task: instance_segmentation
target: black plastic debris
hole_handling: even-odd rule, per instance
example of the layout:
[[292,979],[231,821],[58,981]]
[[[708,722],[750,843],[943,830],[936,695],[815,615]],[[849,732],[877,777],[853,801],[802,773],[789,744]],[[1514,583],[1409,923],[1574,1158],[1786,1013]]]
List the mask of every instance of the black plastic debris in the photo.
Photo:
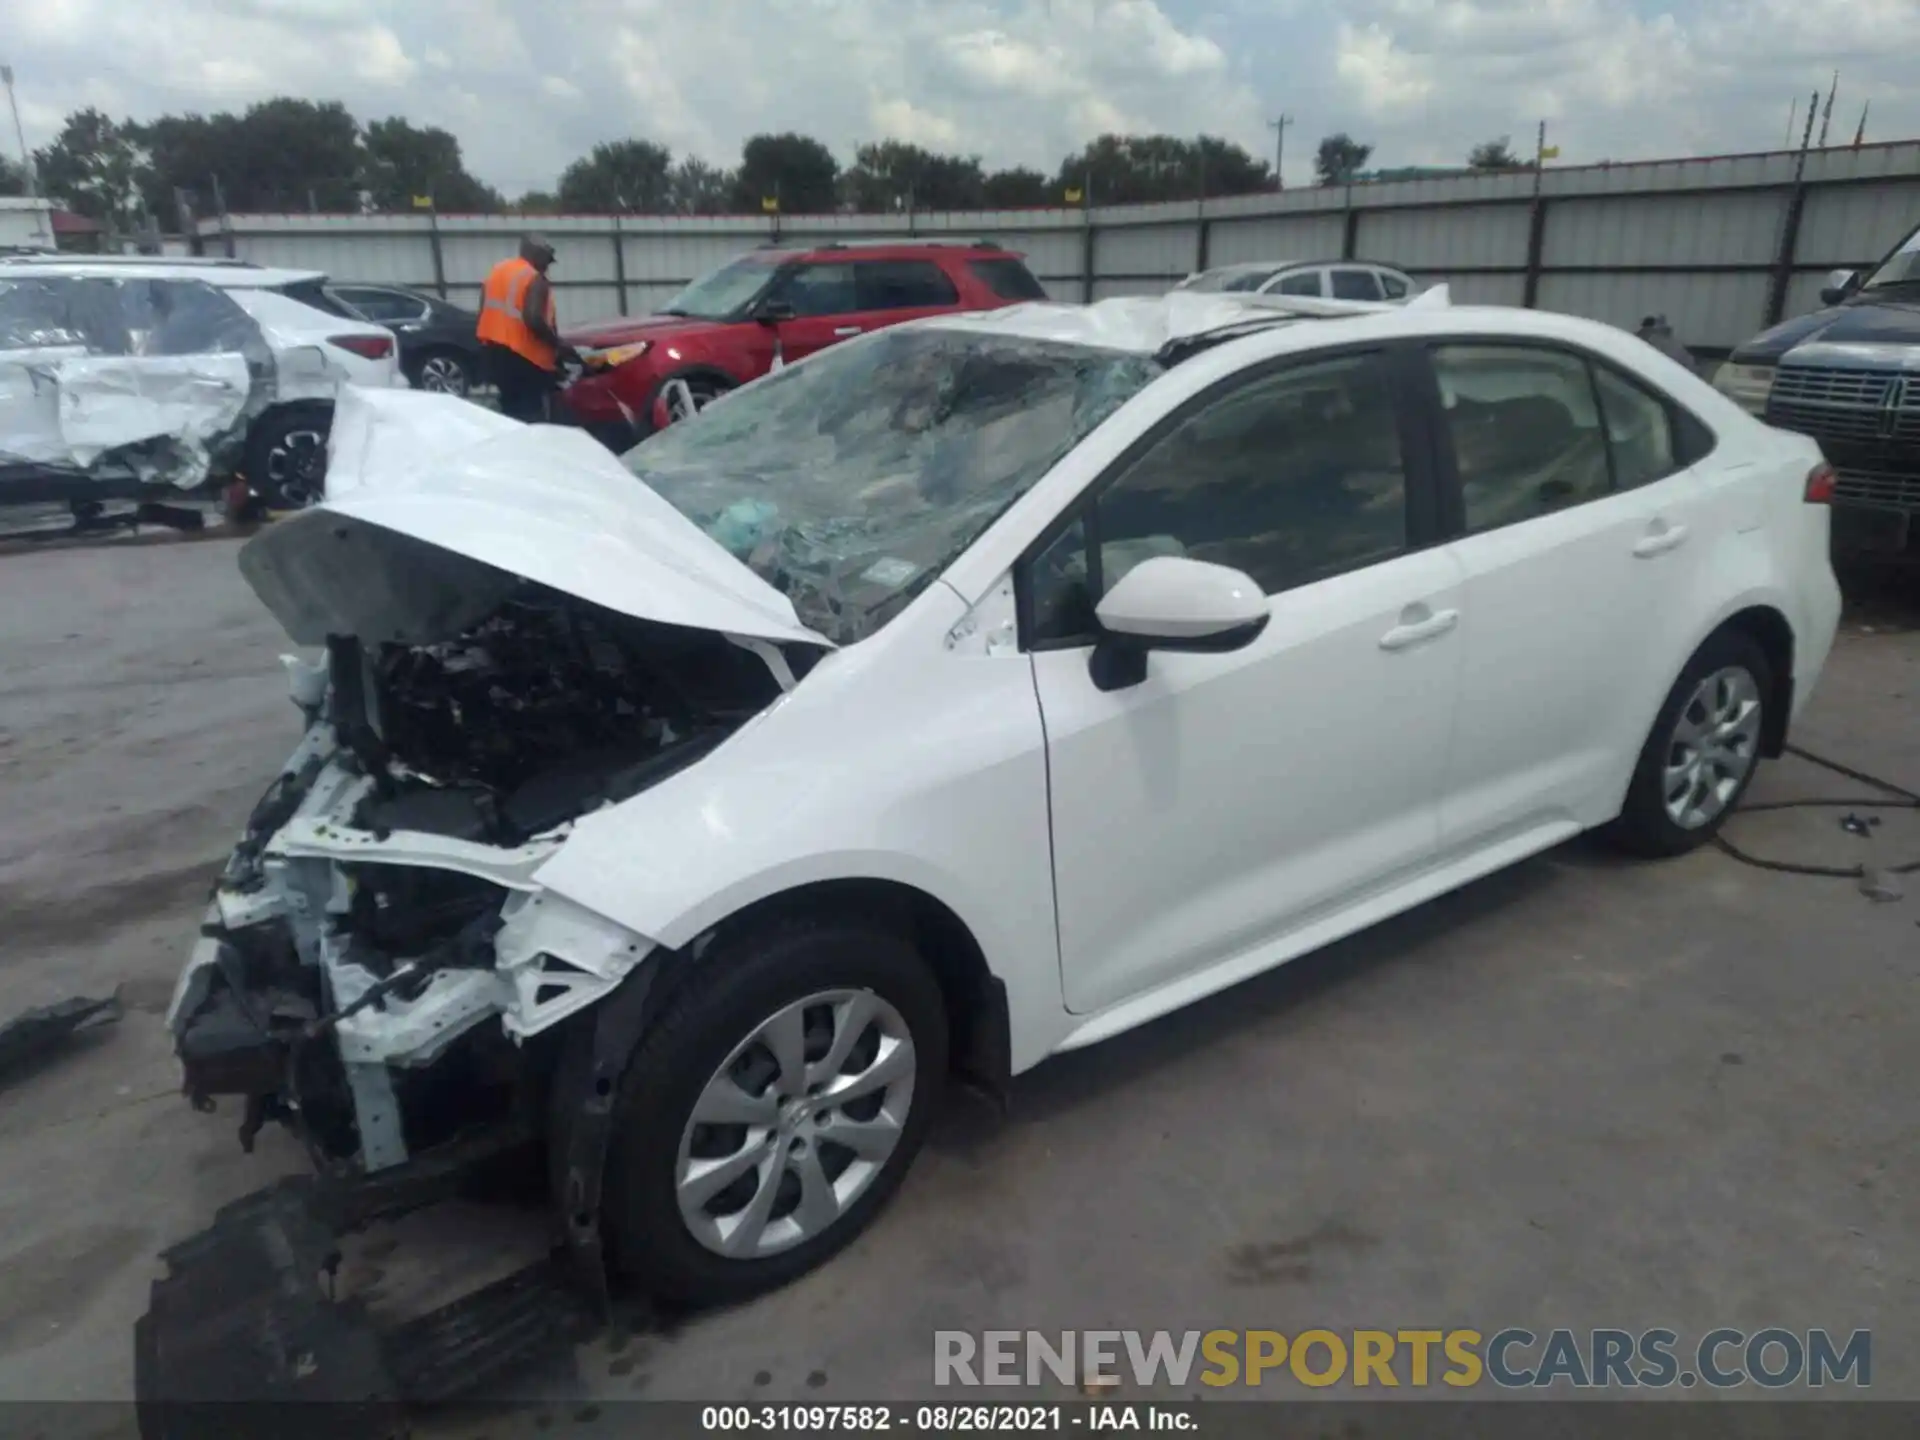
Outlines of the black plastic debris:
[[0,1080],[56,1049],[77,1032],[117,1021],[123,1012],[117,994],[103,999],[76,997],[25,1011],[0,1027]]
[[1842,829],[1851,834],[1864,838],[1871,836],[1871,828],[1880,825],[1880,818],[1876,816],[1865,817],[1849,812],[1842,817],[1839,823]]

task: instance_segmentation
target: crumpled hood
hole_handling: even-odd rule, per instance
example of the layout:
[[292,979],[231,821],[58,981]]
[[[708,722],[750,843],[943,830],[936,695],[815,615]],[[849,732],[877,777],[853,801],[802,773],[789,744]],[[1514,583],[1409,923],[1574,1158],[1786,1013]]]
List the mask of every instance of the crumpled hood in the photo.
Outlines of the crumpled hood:
[[1731,357],[1735,363],[1750,364],[1776,363],[1793,347],[1809,342],[1836,343],[1920,344],[1920,305],[1876,300],[1858,300],[1793,318],[1760,333],[1738,348]]
[[242,549],[239,568],[296,643],[320,644],[330,635],[354,634],[364,640],[427,643],[455,635],[492,611],[522,578],[636,618],[774,641],[830,642],[801,624],[790,602],[658,496],[582,430],[516,422],[460,399],[436,393],[345,388],[334,412],[325,502],[272,525]]

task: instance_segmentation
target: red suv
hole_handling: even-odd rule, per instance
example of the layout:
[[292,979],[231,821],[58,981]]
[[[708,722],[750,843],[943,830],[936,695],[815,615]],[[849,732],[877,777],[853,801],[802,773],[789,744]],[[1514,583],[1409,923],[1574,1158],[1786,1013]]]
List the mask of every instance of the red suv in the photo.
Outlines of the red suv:
[[574,419],[619,451],[729,390],[845,338],[931,315],[990,309],[1048,297],[1018,254],[984,241],[973,244],[832,244],[810,248],[763,247],[694,280],[656,315],[610,320],[568,330],[563,337],[580,352],[587,369],[564,392]]

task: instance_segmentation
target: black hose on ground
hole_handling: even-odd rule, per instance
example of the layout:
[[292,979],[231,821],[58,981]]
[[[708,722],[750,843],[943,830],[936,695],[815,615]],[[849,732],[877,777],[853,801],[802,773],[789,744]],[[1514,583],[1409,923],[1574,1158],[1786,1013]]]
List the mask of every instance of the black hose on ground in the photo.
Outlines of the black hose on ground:
[[[1803,808],[1853,808],[1865,806],[1898,809],[1920,809],[1920,796],[1905,788],[1794,745],[1787,745],[1784,751],[1807,762],[1883,792],[1889,799],[1871,800],[1859,797],[1843,799],[1810,798],[1741,805],[1736,814]],[[1860,864],[1842,868],[1771,860],[1746,852],[1720,834],[1714,840],[1722,851],[1741,863],[1772,872],[1828,878],[1860,880],[1866,877],[1868,868]],[[1877,869],[1889,874],[1920,873],[1920,859]]]

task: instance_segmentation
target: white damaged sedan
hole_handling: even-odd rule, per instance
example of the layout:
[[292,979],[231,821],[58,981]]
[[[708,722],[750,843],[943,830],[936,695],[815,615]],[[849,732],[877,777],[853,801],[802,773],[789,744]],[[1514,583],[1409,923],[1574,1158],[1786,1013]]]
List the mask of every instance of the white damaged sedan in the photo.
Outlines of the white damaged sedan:
[[993,1089],[1051,1054],[1111,1036],[1596,826],[1644,854],[1677,854],[1711,837],[1808,695],[1826,658],[1840,606],[1827,555],[1829,475],[1813,442],[1765,427],[1683,368],[1617,328],[1542,312],[1448,307],[1440,291],[1403,308],[1197,295],[1016,308],[892,327],[772,374],[616,459],[577,430],[521,426],[442,395],[353,392],[335,417],[328,500],[253,539],[241,569],[294,640],[322,657],[288,661],[306,736],[255,811],[216,891],[169,1016],[192,1097],[243,1096],[248,1134],[270,1119],[293,1126],[325,1171],[386,1195],[515,1146],[543,1147],[569,1243],[648,1292],[696,1302],[738,1298],[788,1280],[847,1243],[898,1186],[956,1072]]

